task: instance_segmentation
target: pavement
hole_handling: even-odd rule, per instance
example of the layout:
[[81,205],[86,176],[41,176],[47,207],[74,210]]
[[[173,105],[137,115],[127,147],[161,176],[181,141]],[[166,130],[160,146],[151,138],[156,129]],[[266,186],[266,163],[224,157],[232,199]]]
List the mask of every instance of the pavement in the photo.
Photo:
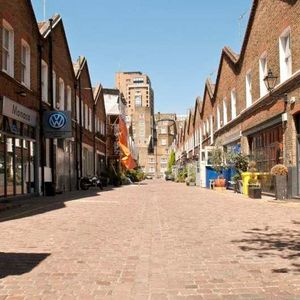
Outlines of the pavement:
[[0,300],[35,299],[174,299],[300,299],[300,202],[279,202],[266,198],[258,200],[227,192],[218,192],[161,180],[148,180],[139,185],[126,186],[101,192],[94,190],[61,195],[50,198],[36,198],[21,207],[0,213]]

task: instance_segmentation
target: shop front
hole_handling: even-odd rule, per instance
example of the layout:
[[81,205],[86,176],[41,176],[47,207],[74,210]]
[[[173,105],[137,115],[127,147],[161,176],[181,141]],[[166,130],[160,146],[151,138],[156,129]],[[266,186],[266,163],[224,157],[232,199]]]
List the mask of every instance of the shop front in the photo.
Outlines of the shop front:
[[35,178],[37,165],[36,164],[36,131],[37,113],[34,111],[23,106],[18,103],[13,101],[6,97],[1,100],[1,107],[2,111],[0,115],[0,198],[4,198],[8,197],[34,194],[36,190]]
[[281,117],[272,120],[264,125],[260,126],[259,130],[256,130],[248,135],[248,140],[250,152],[250,159],[256,162],[257,171],[262,174],[258,176],[261,183],[262,191],[266,193],[275,194],[275,184],[273,176],[270,175],[270,170],[274,165],[283,163],[283,134],[282,121]]

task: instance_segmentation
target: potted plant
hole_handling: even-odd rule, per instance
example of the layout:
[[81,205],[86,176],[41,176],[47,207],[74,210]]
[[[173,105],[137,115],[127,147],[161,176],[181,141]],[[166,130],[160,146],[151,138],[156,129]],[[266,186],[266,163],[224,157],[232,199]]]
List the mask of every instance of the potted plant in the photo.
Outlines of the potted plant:
[[245,155],[241,153],[232,152],[228,152],[230,153],[227,153],[227,161],[230,166],[231,167],[235,169],[236,173],[231,179],[234,183],[234,191],[237,193],[242,193],[242,187],[243,189],[242,182],[242,173],[247,171],[248,169],[249,159],[248,155]]
[[196,184],[196,180],[195,176],[192,175],[186,178],[186,185],[191,186],[195,186]]
[[256,162],[254,161],[250,161],[248,166],[249,170],[250,173],[251,171],[251,176],[248,182],[248,195],[250,198],[257,199],[261,199],[261,186],[259,182],[255,173],[256,172],[257,172],[256,166]]
[[224,189],[226,185],[226,181],[222,173],[222,171],[226,168],[225,159],[222,147],[217,143],[213,149],[212,151],[211,160],[212,168],[217,172],[218,176],[218,178],[214,180],[214,187],[218,189]]
[[287,198],[287,182],[288,168],[282,164],[278,164],[271,168],[271,175],[275,176],[275,193],[276,199],[281,200],[283,200]]

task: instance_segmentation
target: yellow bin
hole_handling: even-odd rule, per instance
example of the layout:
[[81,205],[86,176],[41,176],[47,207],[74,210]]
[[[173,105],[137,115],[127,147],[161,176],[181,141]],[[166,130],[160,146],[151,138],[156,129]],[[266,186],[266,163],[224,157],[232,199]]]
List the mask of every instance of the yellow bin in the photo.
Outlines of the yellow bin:
[[[253,174],[254,173],[249,172],[245,172],[241,174],[242,178],[243,188],[243,194],[248,195],[248,184],[250,179],[252,178]],[[257,179],[257,176],[261,173],[255,172],[254,175],[255,176],[254,179]]]

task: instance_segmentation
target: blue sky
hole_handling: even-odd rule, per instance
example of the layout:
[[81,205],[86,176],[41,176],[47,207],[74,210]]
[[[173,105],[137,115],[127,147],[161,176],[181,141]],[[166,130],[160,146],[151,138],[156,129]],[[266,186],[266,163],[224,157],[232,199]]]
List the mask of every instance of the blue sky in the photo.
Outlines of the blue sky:
[[[112,1],[96,0],[74,0],[70,1],[54,0],[46,0],[46,18],[57,12],[62,16],[73,60],[82,55],[87,57],[93,83],[100,82],[106,87],[114,87],[114,76],[116,71],[142,71],[150,76],[155,95],[155,111],[184,114],[193,106],[196,96],[203,96],[203,89],[206,78],[211,74],[215,75],[219,62],[221,50],[226,44],[239,53],[241,44],[240,33],[244,34],[247,23],[252,1],[248,0],[207,1],[201,0],[116,0]],[[43,19],[43,0],[32,0],[38,21]],[[239,24],[239,16],[247,12],[241,23],[241,30]]]

